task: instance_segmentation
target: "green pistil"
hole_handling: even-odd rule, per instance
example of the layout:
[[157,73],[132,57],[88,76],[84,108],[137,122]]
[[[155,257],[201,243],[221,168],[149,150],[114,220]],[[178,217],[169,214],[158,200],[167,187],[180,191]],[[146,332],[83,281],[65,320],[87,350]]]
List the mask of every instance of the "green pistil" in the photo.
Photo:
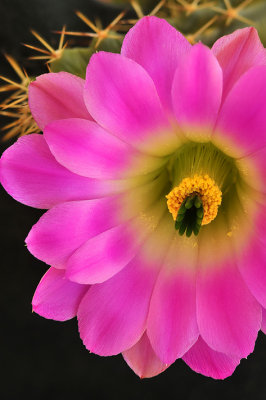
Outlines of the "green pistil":
[[202,202],[198,195],[193,195],[186,198],[183,202],[178,212],[175,224],[175,229],[178,230],[181,237],[185,232],[187,237],[190,237],[193,232],[196,237],[198,235],[201,227],[204,213]]

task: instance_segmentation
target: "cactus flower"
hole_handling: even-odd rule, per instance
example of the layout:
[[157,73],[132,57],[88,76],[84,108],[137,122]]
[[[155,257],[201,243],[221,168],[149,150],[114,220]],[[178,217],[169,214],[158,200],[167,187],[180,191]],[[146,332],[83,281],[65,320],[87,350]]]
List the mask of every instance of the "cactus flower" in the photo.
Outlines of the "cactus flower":
[[26,205],[48,210],[32,228],[26,240],[28,250],[36,257],[51,266],[40,282],[33,297],[33,310],[43,317],[63,321],[77,316],[81,339],[88,350],[103,357],[121,353],[129,366],[141,377],[149,377],[159,374],[180,357],[196,372],[218,379],[231,375],[240,361],[252,353],[259,330],[266,332],[266,190],[266,53],[254,28],[246,28],[219,39],[211,49],[200,43],[193,46],[177,31],[164,20],[153,17],[143,17],[126,35],[120,54],[100,52],[91,57],[85,81],[66,72],[42,74],[29,86],[29,104],[33,117],[44,134],[32,134],[21,138],[2,155],[1,162],[1,183],[9,194]]

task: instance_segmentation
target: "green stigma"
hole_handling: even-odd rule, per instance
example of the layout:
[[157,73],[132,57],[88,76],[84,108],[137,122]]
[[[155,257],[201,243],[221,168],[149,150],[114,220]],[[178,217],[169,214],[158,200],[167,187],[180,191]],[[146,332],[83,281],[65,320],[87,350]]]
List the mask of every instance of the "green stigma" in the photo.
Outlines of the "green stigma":
[[198,195],[191,195],[186,198],[179,209],[175,223],[175,229],[178,230],[181,237],[185,232],[187,237],[190,237],[193,232],[196,237],[198,235],[201,227],[204,214],[203,206],[202,201]]

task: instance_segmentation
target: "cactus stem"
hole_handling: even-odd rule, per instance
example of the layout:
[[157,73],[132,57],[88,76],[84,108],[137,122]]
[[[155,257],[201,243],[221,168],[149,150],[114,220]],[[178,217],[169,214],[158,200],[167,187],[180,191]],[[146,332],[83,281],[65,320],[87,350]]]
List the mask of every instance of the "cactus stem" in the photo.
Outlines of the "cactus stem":
[[185,0],[176,0],[177,3],[179,3],[179,6],[169,5],[170,7],[171,8],[179,10],[185,11],[185,15],[188,17],[189,16],[193,13],[201,9],[203,9],[210,8],[216,4],[216,2],[215,1],[211,1],[206,3],[200,4],[200,0],[194,0],[192,1],[194,2],[190,3]]
[[140,5],[137,0],[130,0],[130,3],[133,8],[134,9],[136,13],[138,18],[142,18],[144,15],[143,11]]
[[250,4],[253,0],[245,0],[240,4],[236,7],[232,7],[230,0],[224,0],[225,5],[226,9],[223,9],[219,7],[212,7],[212,10],[224,15],[226,18],[226,26],[228,26],[235,20],[237,20],[244,23],[245,24],[250,25],[254,25],[254,21],[250,20],[251,19],[246,18],[240,14],[241,11]]
[[218,18],[217,14],[216,16],[213,17],[206,23],[194,33],[192,34],[186,35],[187,40],[192,44],[195,44],[196,42],[197,37],[199,36],[207,30]]
[[26,47],[45,55],[31,56],[30,55],[29,59],[34,60],[47,60],[48,64],[56,60],[61,58],[63,52],[67,45],[67,41],[64,45],[64,41],[66,30],[65,32],[66,28],[64,25],[60,33],[61,35],[59,40],[59,44],[57,49],[55,49],[43,38],[35,31],[31,29],[31,32],[36,39],[44,46],[44,49],[32,45],[26,44],[22,44]]
[[161,9],[164,6],[166,2],[166,0],[161,0],[150,13],[149,15],[152,16],[156,15]]
[[93,32],[77,32],[69,31],[64,33],[67,35],[86,37],[93,38],[97,38],[96,44],[95,45],[95,49],[97,49],[103,40],[107,38],[118,39],[122,37],[122,36],[118,34],[110,33],[111,31],[115,32],[118,28],[118,24],[125,15],[126,14],[126,10],[124,10],[105,28],[103,30],[99,23],[95,24],[81,12],[77,11],[76,14],[85,24],[91,28]]

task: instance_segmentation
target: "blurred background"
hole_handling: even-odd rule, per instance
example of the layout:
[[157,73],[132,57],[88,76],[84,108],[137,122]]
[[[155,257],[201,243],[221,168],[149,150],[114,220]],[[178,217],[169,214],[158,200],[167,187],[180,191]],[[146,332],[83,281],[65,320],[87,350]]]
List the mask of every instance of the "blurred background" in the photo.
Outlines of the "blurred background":
[[[28,253],[23,241],[33,225],[44,212],[21,205],[8,196],[1,187],[0,192],[1,276],[1,307],[2,311],[1,338],[1,362],[2,368],[0,390],[1,399],[19,399],[23,396],[27,399],[106,399],[162,399],[167,397],[185,400],[204,399],[247,399],[266,400],[266,337],[260,333],[254,353],[238,367],[233,376],[224,381],[215,381],[195,373],[180,359],[160,376],[147,380],[140,380],[126,365],[121,356],[105,358],[90,354],[83,345],[79,337],[75,320],[62,323],[43,319],[31,311],[31,301],[35,288],[47,267]],[[31,77],[47,71],[41,62],[32,62],[28,58],[33,53],[20,43],[36,43],[29,29],[34,29],[54,46],[58,45],[59,36],[51,31],[61,31],[64,23],[70,31],[84,31],[84,22],[74,14],[78,10],[92,19],[100,18],[104,26],[111,22],[121,10],[106,3],[88,0],[0,0],[0,75],[16,80],[16,76],[3,54],[8,53],[24,66]],[[14,142],[14,138],[6,142],[0,142],[1,152]],[[136,18],[136,13],[132,10],[127,14],[127,18]],[[4,117],[0,117],[0,127],[6,124]]]

